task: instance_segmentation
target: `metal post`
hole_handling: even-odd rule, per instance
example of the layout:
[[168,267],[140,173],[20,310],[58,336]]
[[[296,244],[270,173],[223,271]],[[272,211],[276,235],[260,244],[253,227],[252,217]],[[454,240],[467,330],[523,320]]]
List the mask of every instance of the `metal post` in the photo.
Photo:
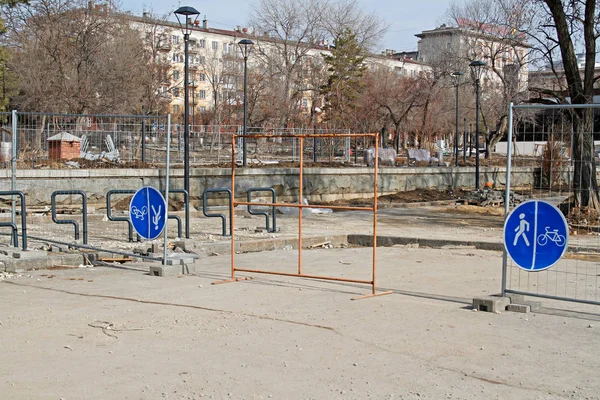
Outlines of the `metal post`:
[[[18,148],[17,150],[18,142],[17,138],[18,134],[18,115],[16,110],[12,110],[12,143],[11,166],[11,190],[16,191],[17,184],[16,180],[17,162]],[[16,202],[14,198],[15,197],[11,197],[11,215],[12,223],[16,224]]]
[[[171,115],[169,114],[167,118],[167,137],[166,160],[166,174],[165,191],[166,211],[167,216],[168,214],[169,195],[170,173],[170,152],[171,130]],[[166,265],[167,259],[168,235],[168,217],[165,221],[164,232],[163,260],[163,265]],[[186,220],[186,230],[188,226],[188,222]],[[186,203],[186,211],[188,206]]]
[[468,135],[469,139],[469,157],[473,156],[472,155],[473,138],[472,135],[472,123],[469,123]]
[[[508,122],[507,154],[506,177],[505,200],[505,221],[508,216],[510,205],[510,184],[512,151],[511,151],[513,131],[513,103],[510,103],[509,107]],[[501,295],[505,297],[507,286],[508,258],[507,250],[504,247],[503,253]]]
[[[184,33],[184,88],[185,92],[184,99],[184,108],[185,106],[184,115],[184,188],[191,197],[190,187],[189,154],[189,75],[189,64],[188,60],[189,46],[189,33]],[[187,19],[186,24],[187,26]]]
[[457,81],[456,86],[456,104],[455,125],[455,129],[456,127],[455,134],[455,166],[458,167],[459,150],[458,146],[459,134],[459,85]]
[[475,150],[476,164],[475,189],[478,190],[480,189],[479,174],[480,163],[479,156],[479,108],[480,86],[480,80],[476,78],[476,106],[475,137]]
[[466,118],[464,118],[463,125],[463,163],[466,164],[466,157],[467,139]]
[[146,159],[146,146],[145,142],[146,132],[146,118],[145,113],[143,110],[142,129],[142,145],[141,152],[142,162],[145,163]]
[[[315,137],[313,137],[313,162],[317,163],[318,158],[317,154],[318,148],[317,149],[318,143],[318,139]],[[317,127],[316,123],[314,123],[313,128],[313,134],[316,135],[317,133]]]
[[243,167],[247,167],[247,149],[246,145],[247,123],[247,100],[246,102],[247,96],[247,61],[248,57],[247,54],[244,54],[244,91],[243,114],[243,133],[242,144],[243,150],[242,148],[243,154]]

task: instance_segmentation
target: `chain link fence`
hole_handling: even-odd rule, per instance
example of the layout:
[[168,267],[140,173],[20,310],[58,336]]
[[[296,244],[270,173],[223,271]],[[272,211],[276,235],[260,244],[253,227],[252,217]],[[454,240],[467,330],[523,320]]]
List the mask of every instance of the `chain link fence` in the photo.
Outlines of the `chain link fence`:
[[[540,216],[523,235],[527,237],[528,248],[536,252],[536,246],[568,246],[564,257],[551,267],[542,271],[534,272],[521,268],[505,253],[503,269],[503,292],[584,303],[600,304],[600,226],[599,209],[593,205],[583,206],[576,198],[583,187],[597,188],[597,169],[598,156],[593,139],[600,139],[600,130],[594,127],[586,130],[576,128],[573,116],[577,109],[590,109],[600,116],[600,105],[573,106],[569,105],[561,106],[521,105],[511,106],[509,117],[512,122],[509,133],[512,154],[524,153],[524,144],[528,144],[528,157],[508,157],[509,182],[511,191],[532,199],[546,201],[558,207],[567,220],[570,235],[567,244],[562,240],[548,242],[539,240],[545,230],[557,228],[541,222]],[[516,174],[509,174],[516,167],[534,167],[534,178],[526,184],[520,182]],[[576,172],[578,166],[582,171],[589,167],[592,172],[588,175]],[[506,225],[506,231],[519,228]]]
[[[142,168],[163,167],[166,153],[167,116],[62,114],[25,112],[0,113],[1,140],[0,145],[0,164],[9,169],[14,146],[17,162],[16,169],[81,168]],[[189,125],[189,164],[193,167],[228,167],[232,161],[231,146],[232,136],[244,133],[241,125]],[[369,147],[368,143],[351,142],[350,138],[322,138],[305,144],[305,159],[323,163],[346,162],[363,163],[362,149]],[[247,141],[247,156],[250,163],[255,165],[294,162],[299,160],[297,139],[290,137],[269,137]],[[350,133],[346,130],[335,131],[313,128],[281,128],[247,127],[247,134],[284,135]],[[174,124],[171,133],[171,163],[173,168],[182,168],[184,164],[185,126]],[[236,144],[236,161],[242,161],[242,138]]]

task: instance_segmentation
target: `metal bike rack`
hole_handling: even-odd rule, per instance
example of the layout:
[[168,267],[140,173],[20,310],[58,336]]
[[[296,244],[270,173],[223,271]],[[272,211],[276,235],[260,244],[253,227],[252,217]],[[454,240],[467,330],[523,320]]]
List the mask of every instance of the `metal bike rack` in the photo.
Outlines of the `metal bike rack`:
[[[184,189],[169,189],[169,194],[175,194],[179,193],[184,195],[185,207],[185,237],[188,238],[190,237],[190,225],[189,220],[190,222],[189,209],[189,193]],[[182,237],[181,219],[175,215],[168,215],[168,219],[175,219],[178,224],[178,237]],[[164,197],[165,191],[161,191]]]
[[[229,236],[231,235],[232,229],[231,223],[232,219],[232,193],[230,189],[224,188],[210,188],[204,190],[203,195],[203,205],[202,209],[203,213],[206,217],[218,217],[222,219],[222,236]],[[229,213],[230,228],[229,229],[230,233],[231,234],[227,235],[226,218],[225,214],[215,213],[207,213],[207,197],[208,193],[228,193]]]
[[[112,215],[111,206],[111,196],[114,194],[135,194],[136,190],[109,190],[106,195],[106,200],[107,208],[106,206],[107,217],[109,221],[122,222],[128,222],[128,234],[129,242],[133,242],[133,225],[128,217],[117,217]],[[139,235],[137,235],[137,241],[141,241]]]
[[74,227],[74,234],[75,240],[79,240],[79,226],[77,221],[73,220],[58,220],[56,213],[56,196],[61,195],[82,195],[82,224],[83,240],[83,244],[88,244],[87,213],[87,196],[85,192],[80,190],[60,190],[52,193],[51,198],[51,203],[52,219],[54,223],[61,224],[72,224]]
[[[27,239],[26,216],[26,205],[25,196],[23,192],[19,191],[0,191],[0,196],[19,196],[21,201],[21,215],[22,247],[23,251],[27,251]],[[12,231],[12,235],[14,247],[18,247],[18,237],[17,228],[16,224],[12,222],[8,223],[0,223],[0,226],[4,226],[11,227]]]
[[[248,203],[247,208],[248,213],[252,215],[264,215],[266,218],[266,228],[267,232],[276,232],[276,207],[272,205],[271,209],[273,222],[273,228],[269,230],[269,216],[268,212],[258,212],[252,211],[250,203],[249,205]],[[264,188],[254,188],[248,189],[247,194],[247,200],[249,204],[251,201],[251,197],[252,193],[259,192],[270,192],[272,197],[272,204],[276,204],[276,194],[274,188],[268,188],[262,187]]]
[[[133,226],[129,218],[130,217],[116,217],[111,214],[111,196],[114,194],[135,194],[137,190],[111,190],[106,193],[107,209],[107,218],[111,221],[122,221],[128,223],[129,242],[133,242]],[[168,193],[183,193],[186,200],[186,208],[185,212],[186,224],[186,238],[189,238],[189,194],[183,189],[170,189]],[[182,237],[182,222],[180,217],[176,215],[169,215],[167,212],[167,218],[175,220],[177,223],[178,237]],[[138,242],[142,239],[137,234],[137,240]]]

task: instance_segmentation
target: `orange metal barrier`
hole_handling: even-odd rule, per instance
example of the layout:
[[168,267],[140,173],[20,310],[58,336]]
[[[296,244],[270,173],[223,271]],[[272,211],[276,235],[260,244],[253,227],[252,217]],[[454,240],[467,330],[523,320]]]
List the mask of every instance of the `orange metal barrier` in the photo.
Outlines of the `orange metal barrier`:
[[[235,221],[234,209],[236,205],[257,205],[249,202],[235,200],[235,172],[236,166],[235,143],[236,139],[244,137],[243,135],[232,135],[232,157],[231,190],[234,195],[231,204],[231,224],[232,228],[231,237],[231,279],[214,282],[212,284],[217,284],[233,282],[250,279],[249,277],[236,278],[235,273],[240,272],[256,273],[335,281],[367,284],[371,285],[372,290],[369,294],[353,298],[353,300],[391,294],[391,291],[377,293],[376,288],[377,213],[379,145],[379,133],[370,133],[368,134],[330,134],[280,135],[267,135],[261,134],[245,135],[245,139],[272,138],[276,137],[287,138],[294,138],[299,140],[299,199],[297,204],[283,203],[261,203],[261,206],[273,207],[294,207],[299,209],[298,224],[298,268],[297,273],[276,272],[242,268],[235,268],[235,235],[234,231]],[[373,199],[373,207],[325,206],[303,205],[303,152],[304,138],[340,138],[342,137],[372,137],[375,141]],[[363,280],[304,274],[302,270],[302,217],[304,208],[327,208],[339,210],[373,211],[373,238],[372,271],[371,280]]]

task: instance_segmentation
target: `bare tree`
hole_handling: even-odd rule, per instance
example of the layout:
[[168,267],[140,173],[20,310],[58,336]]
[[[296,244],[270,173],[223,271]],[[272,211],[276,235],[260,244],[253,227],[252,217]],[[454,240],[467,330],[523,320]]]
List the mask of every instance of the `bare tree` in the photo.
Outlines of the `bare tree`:
[[321,28],[321,17],[323,13],[323,7],[322,2],[315,0],[302,1],[294,0],[261,0],[252,7],[250,20],[255,32],[256,43],[255,48],[255,56],[266,65],[269,78],[272,82],[272,98],[276,101],[278,125],[285,126],[292,120],[299,110],[299,99],[301,95],[302,74],[306,57],[316,47],[323,43],[323,32]]
[[77,113],[122,113],[131,112],[139,107],[144,92],[139,77],[139,72],[147,66],[142,39],[123,17],[105,8],[90,7],[82,1],[66,0],[38,0],[13,8],[3,8],[7,21],[9,44],[18,50],[11,64],[19,78],[21,92],[14,100],[23,110],[54,111]]
[[323,2],[324,10],[321,23],[324,31],[328,34],[329,40],[334,42],[344,33],[346,29],[350,29],[355,35],[360,48],[365,52],[369,51],[374,52],[380,41],[388,29],[388,24],[380,17],[374,13],[368,13],[362,10],[356,0],[330,0]]
[[[596,0],[575,0],[567,2],[556,0],[530,0],[528,10],[533,24],[528,32],[539,56],[554,74],[559,83],[562,79],[565,84],[558,84],[558,90],[550,90],[546,87],[532,89],[561,102],[569,102],[573,104],[593,104],[594,85],[599,78],[596,74],[595,66],[600,17],[600,7]],[[576,109],[570,114],[573,122],[574,136],[574,174],[575,202],[577,206],[600,209],[599,189],[596,177],[596,167],[594,159],[593,130],[593,109]],[[577,48],[581,48],[584,56],[583,68],[580,68],[576,54]]]
[[437,54],[451,61],[452,67],[465,71],[472,60],[486,61],[487,67],[482,84],[484,91],[482,97],[482,121],[486,137],[486,158],[490,157],[490,149],[507,133],[501,129],[492,130],[489,126],[500,126],[501,120],[507,116],[506,111],[509,103],[523,101],[528,97],[527,72],[530,61],[531,47],[526,43],[527,35],[523,32],[530,24],[530,17],[525,11],[526,6],[519,0],[468,0],[461,4],[453,3],[448,10],[449,23],[462,30],[462,39],[460,43],[460,51],[451,53],[450,49]]

